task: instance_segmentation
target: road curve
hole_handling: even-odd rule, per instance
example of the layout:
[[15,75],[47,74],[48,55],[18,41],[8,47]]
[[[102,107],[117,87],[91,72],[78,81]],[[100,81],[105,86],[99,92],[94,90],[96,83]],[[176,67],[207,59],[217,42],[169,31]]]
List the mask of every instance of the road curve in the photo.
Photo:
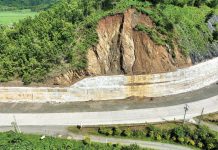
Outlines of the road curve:
[[[90,135],[89,138],[90,136],[91,141],[95,142],[104,143],[111,143],[116,144],[118,143],[123,145],[127,145],[136,144],[144,148],[149,148],[161,150],[190,150],[192,149],[184,146],[163,143],[157,142],[145,141],[137,140],[125,139],[106,137],[98,136],[94,136]],[[84,135],[80,135],[71,133],[65,129],[68,127],[64,126],[37,126],[23,126],[21,127],[20,127],[22,132],[29,134],[38,134],[56,137],[59,135],[60,135],[63,137],[69,138],[69,137],[75,140],[82,140],[84,139]],[[1,127],[0,130],[0,132],[4,132],[6,131],[13,130],[13,128],[11,127]]]
[[[28,113],[24,114],[20,113],[10,113],[0,114],[0,126],[10,126],[13,121],[15,117],[19,125],[23,126],[28,125],[50,126],[55,125],[95,125],[118,124],[133,124],[151,122],[159,122],[175,120],[179,120],[183,119],[184,111],[184,103],[179,105],[172,106],[166,107],[153,108],[145,109],[139,109],[127,110],[117,111],[95,112],[91,112],[69,113]],[[199,116],[203,107],[204,107],[204,113],[206,114],[210,113],[217,112],[218,106],[218,95],[210,98],[194,102],[188,103],[189,107],[189,111],[187,113],[187,119],[190,119],[194,117]]]

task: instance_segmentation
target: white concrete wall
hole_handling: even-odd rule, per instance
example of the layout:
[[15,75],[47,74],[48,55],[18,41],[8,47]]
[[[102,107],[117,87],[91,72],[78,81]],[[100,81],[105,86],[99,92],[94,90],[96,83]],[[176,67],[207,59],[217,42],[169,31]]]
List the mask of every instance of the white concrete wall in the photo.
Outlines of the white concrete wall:
[[0,87],[0,101],[9,102],[15,101],[18,102],[26,101],[31,102],[46,102],[50,101],[61,102],[86,101],[93,100],[113,100],[124,99],[132,96],[145,97],[158,97],[183,93],[199,89],[209,85],[213,83],[218,82],[218,57],[208,61],[188,68],[178,70],[174,72],[164,73],[160,74],[146,75],[124,76],[125,75],[111,76],[103,76],[87,78],[67,88],[36,88],[16,87],[12,88],[6,87]]

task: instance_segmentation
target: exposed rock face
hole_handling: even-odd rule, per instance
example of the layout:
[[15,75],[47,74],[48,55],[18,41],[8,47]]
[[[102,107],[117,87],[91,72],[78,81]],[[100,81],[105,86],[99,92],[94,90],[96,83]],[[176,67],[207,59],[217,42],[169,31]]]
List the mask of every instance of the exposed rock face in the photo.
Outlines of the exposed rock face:
[[[202,61],[211,59],[215,57],[218,57],[218,42],[216,41],[212,43],[210,43],[208,44],[208,48],[206,49],[208,49],[206,53],[202,55],[203,54],[195,53],[191,54],[191,58],[193,63],[197,63],[202,62]],[[210,31],[210,32],[214,32],[215,30],[215,24],[218,23],[218,16],[216,15],[212,16],[208,21],[208,27]]]
[[72,71],[69,71],[66,73],[58,76],[54,78],[53,84],[56,85],[68,86],[71,85],[77,81],[83,78],[88,75],[87,72],[83,71],[76,71],[70,70]]
[[160,46],[155,44],[146,33],[133,30],[137,24],[142,24],[149,27],[153,27],[155,26],[151,19],[147,16],[137,12],[135,9],[129,9],[123,14],[119,14],[112,16],[107,17],[101,20],[98,25],[97,30],[99,38],[99,43],[94,47],[89,50],[87,55],[88,61],[88,70],[89,74],[97,75],[108,74],[134,74],[157,73],[177,70],[175,68],[181,67],[190,66],[191,62],[190,58],[186,58],[183,56],[178,48],[175,48],[175,60],[171,55],[167,46]]

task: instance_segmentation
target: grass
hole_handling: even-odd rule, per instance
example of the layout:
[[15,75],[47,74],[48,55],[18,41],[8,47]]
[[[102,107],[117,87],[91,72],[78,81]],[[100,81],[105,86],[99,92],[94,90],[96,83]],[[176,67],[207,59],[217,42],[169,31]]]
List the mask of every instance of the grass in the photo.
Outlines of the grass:
[[28,17],[33,17],[38,13],[36,12],[32,12],[31,10],[27,9],[23,10],[19,10],[7,11],[0,11],[0,24],[7,25],[8,25],[18,22],[18,21]]
[[[68,129],[70,132],[78,134],[84,134],[99,135],[103,135],[98,133],[99,126],[85,127],[81,128],[81,129],[75,126],[70,126]],[[180,125],[182,125],[181,122],[168,122],[166,123],[160,123],[152,124],[156,127],[163,130],[164,129],[169,130],[174,128]],[[116,127],[118,127],[122,130],[128,129],[129,127],[129,129],[138,130],[143,130],[146,126],[147,128],[148,124],[141,124],[139,125],[116,125]],[[190,128],[194,130],[195,128],[196,130],[196,125],[188,123],[186,123]],[[107,126],[103,126],[106,127],[114,127],[114,125],[109,125]]]
[[[105,144],[88,141],[86,143],[85,140],[81,141],[70,140],[58,138],[50,137],[46,137],[46,138],[42,140],[40,139],[40,135],[25,134],[20,134],[9,131],[10,132],[0,133],[0,149],[3,150],[121,150],[130,148],[132,146],[125,146],[109,144]],[[138,148],[138,150],[149,150],[142,148]]]
[[210,40],[211,40],[212,36],[209,32],[208,27],[207,29],[207,24],[204,22],[207,15],[207,14],[211,12],[210,8],[206,6],[203,6],[199,8],[187,6],[182,8],[176,6],[168,5],[163,9],[162,10],[162,14],[168,18],[174,25],[174,29],[177,34],[177,36],[175,33],[174,37],[178,39],[179,44],[185,54],[187,55],[195,53],[199,53],[203,54],[208,52],[206,46]]
[[[72,126],[68,128],[69,131],[76,134],[88,135],[103,136],[107,136],[102,134],[101,134],[98,132],[99,128],[99,126],[87,127],[80,128],[75,126]],[[162,130],[169,130],[174,129],[174,128],[182,125],[182,123],[180,122],[168,122],[166,123],[161,123],[153,124],[153,126]],[[147,126],[150,126],[147,124],[142,124],[138,125],[118,125],[115,127],[118,127],[121,131],[131,129],[132,131],[135,130],[143,131]],[[157,141],[150,137],[144,137],[146,136],[140,137],[134,137],[116,136],[110,136],[114,138],[131,139],[137,140],[150,141]],[[181,145],[181,144],[171,141],[163,139],[157,142],[173,144],[177,145]],[[197,128],[197,126],[193,124],[187,123],[186,124],[187,126],[193,130]],[[185,146],[190,147],[197,150],[198,148],[188,145],[182,145]],[[114,126],[104,126],[102,127],[109,128],[113,128]]]
[[218,125],[218,111],[217,113],[207,114],[209,115],[204,115],[202,119],[204,121]]

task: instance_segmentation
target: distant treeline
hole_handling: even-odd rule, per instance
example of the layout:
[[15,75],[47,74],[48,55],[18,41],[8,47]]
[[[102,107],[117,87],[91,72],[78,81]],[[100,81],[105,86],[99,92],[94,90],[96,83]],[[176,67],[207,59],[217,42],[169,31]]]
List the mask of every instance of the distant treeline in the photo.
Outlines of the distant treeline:
[[34,11],[36,11],[48,8],[50,4],[51,4],[57,1],[58,0],[0,0],[0,10],[7,10],[24,9],[30,9]]
[[186,6],[184,5],[199,7],[202,5],[207,5],[208,7],[212,7],[214,8],[218,6],[218,0],[148,0],[154,4],[164,3],[165,4],[170,4],[180,6]]

